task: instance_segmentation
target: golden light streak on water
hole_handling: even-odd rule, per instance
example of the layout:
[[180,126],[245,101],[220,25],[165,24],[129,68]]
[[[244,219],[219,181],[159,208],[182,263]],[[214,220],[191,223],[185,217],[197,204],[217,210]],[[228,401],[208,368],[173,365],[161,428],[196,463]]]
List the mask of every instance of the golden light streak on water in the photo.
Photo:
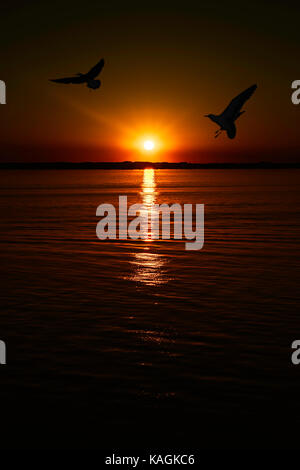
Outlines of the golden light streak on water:
[[[163,255],[151,252],[151,246],[147,244],[142,252],[135,253],[132,263],[134,266],[135,272],[131,279],[148,285],[155,285],[164,284],[169,281],[164,272],[164,267],[166,263],[166,257]],[[153,206],[157,203],[158,192],[155,177],[155,170],[151,168],[145,168],[143,174],[143,179],[141,187],[141,192],[142,202],[144,209],[147,213],[149,222],[148,225],[147,233],[144,233],[145,237],[144,241],[149,242],[153,241],[151,235],[152,235],[151,228],[151,211],[153,211]]]

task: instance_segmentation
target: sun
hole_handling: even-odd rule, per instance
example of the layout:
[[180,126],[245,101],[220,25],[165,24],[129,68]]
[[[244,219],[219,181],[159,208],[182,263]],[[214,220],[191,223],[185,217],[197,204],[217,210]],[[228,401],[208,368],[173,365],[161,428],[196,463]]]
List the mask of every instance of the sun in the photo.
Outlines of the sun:
[[155,145],[153,141],[151,140],[146,140],[143,145],[145,150],[148,151],[150,151],[154,149],[155,147]]

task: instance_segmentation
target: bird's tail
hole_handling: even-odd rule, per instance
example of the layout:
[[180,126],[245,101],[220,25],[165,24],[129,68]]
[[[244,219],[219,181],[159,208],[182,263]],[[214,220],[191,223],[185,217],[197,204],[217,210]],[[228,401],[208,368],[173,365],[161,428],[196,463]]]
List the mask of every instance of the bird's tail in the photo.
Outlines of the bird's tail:
[[236,128],[234,123],[232,122],[231,124],[226,127],[227,136],[231,139],[233,139],[235,137],[236,133]]

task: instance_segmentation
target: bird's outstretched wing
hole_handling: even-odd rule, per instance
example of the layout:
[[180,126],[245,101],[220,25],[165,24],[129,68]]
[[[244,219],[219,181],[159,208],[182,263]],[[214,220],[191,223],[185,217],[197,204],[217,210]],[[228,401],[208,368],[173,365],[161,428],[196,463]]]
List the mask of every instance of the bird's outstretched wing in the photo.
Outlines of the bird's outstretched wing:
[[69,77],[57,79],[50,79],[50,81],[58,83],[69,84],[78,84],[86,82],[84,76],[75,76],[73,77]]
[[101,59],[95,66],[90,69],[90,70],[86,75],[87,78],[92,79],[93,79],[98,76],[104,66],[104,59]]
[[258,86],[255,84],[245,90],[233,99],[227,107],[223,112],[222,115],[227,119],[235,119],[246,101],[250,98]]

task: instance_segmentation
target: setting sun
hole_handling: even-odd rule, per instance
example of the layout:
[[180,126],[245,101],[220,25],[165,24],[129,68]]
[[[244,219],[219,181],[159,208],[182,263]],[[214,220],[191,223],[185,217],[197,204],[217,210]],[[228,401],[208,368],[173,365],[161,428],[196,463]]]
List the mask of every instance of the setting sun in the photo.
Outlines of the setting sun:
[[151,140],[146,140],[144,143],[144,148],[146,151],[150,151],[154,149],[155,145],[153,141]]

